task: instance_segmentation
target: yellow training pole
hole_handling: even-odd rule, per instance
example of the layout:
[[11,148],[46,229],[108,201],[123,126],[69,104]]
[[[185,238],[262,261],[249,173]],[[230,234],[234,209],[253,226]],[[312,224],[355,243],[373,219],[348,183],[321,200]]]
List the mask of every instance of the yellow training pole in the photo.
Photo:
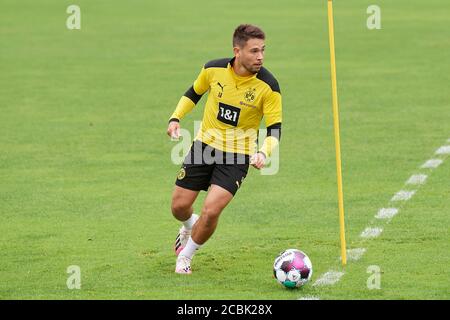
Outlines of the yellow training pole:
[[347,261],[346,256],[345,226],[343,197],[342,176],[341,164],[340,143],[339,115],[338,106],[336,71],[335,51],[334,36],[333,7],[333,0],[328,0],[328,11],[329,33],[330,52],[331,70],[332,94],[333,109],[334,127],[335,137],[336,157],[337,175],[338,191],[339,213],[340,232],[341,252],[342,263],[345,267]]

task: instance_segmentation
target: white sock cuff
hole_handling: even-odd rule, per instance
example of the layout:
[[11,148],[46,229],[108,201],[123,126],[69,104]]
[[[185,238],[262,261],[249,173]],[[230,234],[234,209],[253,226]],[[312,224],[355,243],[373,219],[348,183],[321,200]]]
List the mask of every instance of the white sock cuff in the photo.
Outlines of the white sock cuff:
[[193,237],[189,237],[187,244],[187,245],[190,244],[197,249],[201,247],[202,246],[201,244],[197,244],[192,238]]
[[191,230],[193,226],[198,219],[198,215],[194,214],[192,214],[190,218],[187,220],[182,222],[185,228]]
[[198,249],[203,245],[200,245],[194,242],[190,236],[185,247],[180,253],[180,255],[186,256],[187,258],[192,259],[197,249]]

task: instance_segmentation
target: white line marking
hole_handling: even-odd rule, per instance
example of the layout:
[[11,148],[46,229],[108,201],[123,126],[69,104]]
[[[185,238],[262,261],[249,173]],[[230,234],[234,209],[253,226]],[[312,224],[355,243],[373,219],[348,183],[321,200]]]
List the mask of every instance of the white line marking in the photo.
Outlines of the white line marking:
[[427,161],[420,167],[423,168],[436,168],[444,161],[440,159],[431,159]]
[[302,297],[297,300],[320,300],[320,298],[316,296],[304,296],[306,297]]
[[396,193],[391,200],[392,201],[404,201],[408,200],[414,195],[416,191],[414,190],[410,191],[402,190],[398,192],[397,191],[397,195]]
[[416,175],[412,175],[406,183],[409,184],[419,185],[425,183],[426,180],[428,176],[423,174],[418,174]]
[[[344,274],[344,272],[332,271],[328,271],[314,282],[313,286],[318,286],[333,285],[338,282]],[[388,219],[394,217],[400,210],[396,208],[381,208],[378,212],[375,218],[380,219]],[[355,261],[360,259],[366,251],[366,248],[347,249],[347,256],[349,261]],[[372,228],[368,227],[361,233],[360,237],[365,238],[376,238],[382,233],[383,229],[379,227]],[[394,195],[391,201],[408,200],[416,193],[416,190],[409,191],[401,190]],[[412,184],[419,185],[425,183],[428,176],[423,174],[417,174],[410,177],[406,184]],[[430,159],[425,162],[420,168],[437,168],[444,161],[440,159]],[[436,150],[435,154],[450,154],[450,145],[448,146],[443,146]],[[320,298],[316,296],[306,296],[298,299],[299,300],[320,300]],[[450,138],[446,141],[450,143]]]
[[318,286],[333,285],[339,281],[340,279],[344,274],[344,272],[332,271],[328,271],[319,278],[313,285],[314,286]]
[[[356,249],[351,249],[347,250],[347,260],[350,261],[356,261],[360,259],[366,251],[366,249],[364,248],[354,248]],[[342,257],[341,258],[342,260]]]
[[446,154],[450,154],[450,146],[443,146],[439,148],[439,149],[434,153],[439,155]]
[[375,238],[379,236],[382,233],[383,229],[378,227],[374,228],[367,227],[361,234],[360,237],[365,238]]
[[375,218],[380,219],[389,219],[393,217],[397,214],[399,210],[396,208],[384,208],[380,209],[375,217]]

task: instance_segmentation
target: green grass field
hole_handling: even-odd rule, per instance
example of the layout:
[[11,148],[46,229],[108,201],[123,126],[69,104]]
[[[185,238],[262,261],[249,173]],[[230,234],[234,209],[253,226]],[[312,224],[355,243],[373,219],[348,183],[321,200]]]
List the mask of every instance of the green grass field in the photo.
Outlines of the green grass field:
[[[359,261],[339,267],[340,252],[326,1],[228,1],[224,2],[159,0],[105,1],[1,0],[0,30],[0,299],[297,299],[308,295],[325,299],[450,299],[450,281],[448,270],[450,259],[450,159],[436,169],[427,171],[419,167],[450,139],[450,31],[449,3],[438,0],[347,0],[334,3],[347,242],[349,249],[363,246],[367,251]],[[194,258],[192,277],[174,275],[175,258],[172,247],[179,225],[170,212],[171,193],[179,166],[169,161],[173,143],[166,136],[167,121],[179,99],[208,60],[232,55],[231,33],[240,22],[260,25],[267,34],[265,66],[278,77],[283,95],[283,134],[280,150],[280,171],[274,176],[262,176],[252,169],[239,193],[223,213],[216,233]],[[294,247],[306,251],[314,264],[313,282],[301,289],[285,290],[272,277],[272,261],[281,250]],[[380,237],[362,242],[359,235],[412,174],[429,172],[428,180],[385,227]],[[333,268],[346,272],[336,285],[324,287],[312,286],[319,276]],[[368,30],[366,8],[374,3],[381,7],[382,30]],[[66,29],[67,7],[75,3],[81,7],[81,30]],[[68,290],[66,269],[73,264],[81,268],[81,290]],[[373,264],[382,268],[380,290],[367,289],[367,268]],[[193,112],[181,124],[193,133],[193,122],[202,116],[205,96]],[[204,192],[194,206],[199,213]]]

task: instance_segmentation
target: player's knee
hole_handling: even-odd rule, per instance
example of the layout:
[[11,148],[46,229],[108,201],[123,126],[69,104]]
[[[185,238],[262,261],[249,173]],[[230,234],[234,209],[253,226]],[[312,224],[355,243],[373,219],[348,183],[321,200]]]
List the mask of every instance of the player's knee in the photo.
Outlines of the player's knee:
[[221,211],[219,210],[218,210],[212,206],[205,205],[202,210],[202,216],[204,216],[206,224],[215,224],[217,221],[220,215]]
[[190,206],[180,201],[172,201],[171,209],[172,213],[175,218],[182,219],[187,216],[188,216]]

